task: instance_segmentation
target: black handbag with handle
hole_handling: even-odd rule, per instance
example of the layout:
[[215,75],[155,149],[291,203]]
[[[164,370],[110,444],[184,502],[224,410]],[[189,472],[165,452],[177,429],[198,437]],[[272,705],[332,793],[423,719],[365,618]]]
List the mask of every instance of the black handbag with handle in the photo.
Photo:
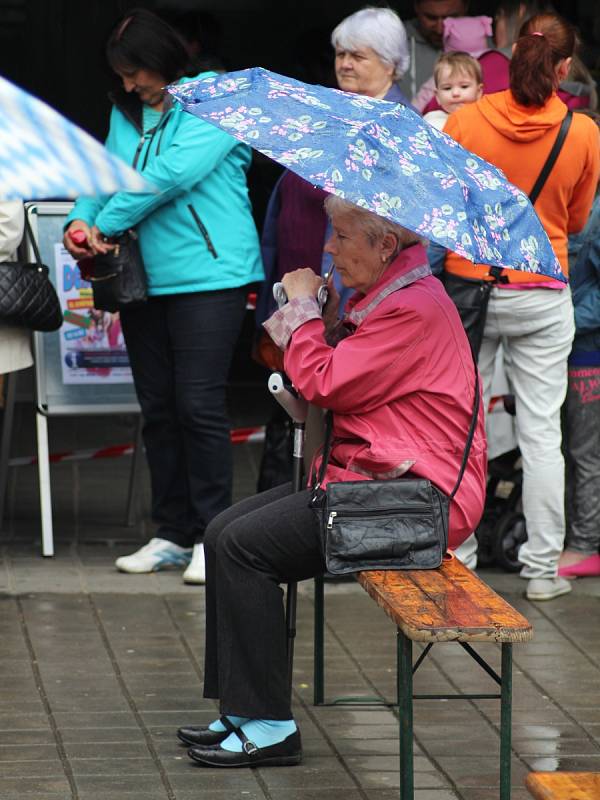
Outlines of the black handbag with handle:
[[147,280],[137,234],[134,230],[129,230],[110,241],[116,246],[105,254],[98,254],[93,257],[91,267],[85,276],[92,282],[94,307],[99,310],[114,312],[146,303],[147,297]]
[[470,425],[457,481],[450,495],[446,495],[428,479],[416,477],[382,480],[363,480],[343,482],[328,482],[325,490],[320,489],[331,451],[332,417],[328,411],[326,434],[318,482],[310,503],[320,516],[323,549],[327,570],[332,574],[339,575],[366,570],[405,570],[432,569],[440,566],[448,545],[449,515],[450,502],[458,490],[466,467],[478,417],[480,403],[478,370],[475,364],[475,398]]
[[55,331],[62,326],[63,316],[58,296],[54,287],[49,278],[49,269],[42,262],[38,246],[32,233],[27,214],[25,214],[25,235],[31,243],[35,258],[35,263],[15,262],[0,262],[0,322],[34,331],[47,332]]

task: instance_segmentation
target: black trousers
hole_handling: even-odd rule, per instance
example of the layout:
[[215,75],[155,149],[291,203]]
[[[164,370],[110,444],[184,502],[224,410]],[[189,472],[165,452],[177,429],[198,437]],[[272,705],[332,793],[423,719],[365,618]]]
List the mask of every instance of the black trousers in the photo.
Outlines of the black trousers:
[[143,436],[151,480],[153,521],[158,525],[157,536],[188,548],[201,539],[210,520],[231,504],[232,472],[232,455],[229,421],[226,408],[226,383],[233,354],[244,316],[247,288],[152,297],[142,306],[121,312],[122,325],[144,423]]
[[207,529],[204,542],[206,562],[206,635],[204,697],[220,699],[220,713],[255,718],[281,720],[292,718],[287,671],[287,647],[282,583],[310,578],[325,571],[317,517],[309,505],[309,490],[291,494],[291,484],[284,484],[242,501],[215,518]]

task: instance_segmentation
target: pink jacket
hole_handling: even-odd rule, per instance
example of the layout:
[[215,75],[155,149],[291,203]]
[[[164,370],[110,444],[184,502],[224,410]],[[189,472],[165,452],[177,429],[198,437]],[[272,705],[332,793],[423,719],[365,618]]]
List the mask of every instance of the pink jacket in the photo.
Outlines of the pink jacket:
[[[403,251],[366,295],[355,294],[349,302],[345,320],[354,326],[354,333],[331,348],[324,340],[324,326],[315,300],[306,298],[289,303],[264,324],[278,343],[286,344],[285,369],[296,388],[310,402],[333,411],[333,446],[324,481],[395,477],[407,468],[415,475],[428,478],[448,495],[456,482],[472,414],[474,394],[474,362],[456,309],[439,280],[431,275],[424,248],[418,244]],[[469,459],[459,490],[451,504],[449,545],[456,548],[474,530],[482,514],[485,495],[487,457],[482,403]],[[415,281],[399,290],[398,283],[408,279]],[[280,336],[287,325],[287,335]]]

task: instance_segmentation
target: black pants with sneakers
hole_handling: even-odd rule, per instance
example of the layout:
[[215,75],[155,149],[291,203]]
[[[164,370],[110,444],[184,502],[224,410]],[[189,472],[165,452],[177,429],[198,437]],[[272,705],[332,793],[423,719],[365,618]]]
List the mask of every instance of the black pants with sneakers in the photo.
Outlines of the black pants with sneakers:
[[201,540],[208,522],[231,504],[232,474],[232,455],[229,421],[226,406],[226,384],[232,358],[245,313],[247,287],[233,289],[151,297],[145,305],[121,311],[121,320],[137,393],[144,420],[143,436],[152,489],[152,519],[158,527],[156,535],[183,547],[192,547],[195,541]]
[[206,564],[206,632],[204,697],[220,699],[220,713],[262,719],[284,720],[292,717],[288,685],[286,631],[282,583],[307,579],[325,571],[317,516],[309,506],[309,490],[291,494],[291,484],[284,484],[242,501],[217,516],[208,526],[204,541]]

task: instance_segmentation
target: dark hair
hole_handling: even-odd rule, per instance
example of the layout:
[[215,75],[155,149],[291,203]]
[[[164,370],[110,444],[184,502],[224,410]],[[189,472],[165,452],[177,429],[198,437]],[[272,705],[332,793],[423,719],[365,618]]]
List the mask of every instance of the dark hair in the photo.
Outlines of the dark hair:
[[519,31],[524,21],[535,15],[543,13],[554,13],[555,10],[551,2],[544,0],[503,0],[497,5],[494,17],[495,22],[501,18],[504,22],[506,26],[506,33],[508,41],[508,45],[511,45],[518,39]]
[[115,70],[146,69],[161,75],[169,84],[186,74],[190,74],[191,67],[189,51],[182,37],[166,22],[149,10],[137,8],[128,12],[118,23],[110,35],[106,47],[106,56],[111,69]]
[[558,79],[556,73],[556,67],[561,60],[571,57],[574,53],[577,41],[575,29],[569,22],[556,14],[542,13],[534,16],[525,22],[521,28],[509,68],[510,89],[517,102],[525,106],[543,106],[558,86]]

